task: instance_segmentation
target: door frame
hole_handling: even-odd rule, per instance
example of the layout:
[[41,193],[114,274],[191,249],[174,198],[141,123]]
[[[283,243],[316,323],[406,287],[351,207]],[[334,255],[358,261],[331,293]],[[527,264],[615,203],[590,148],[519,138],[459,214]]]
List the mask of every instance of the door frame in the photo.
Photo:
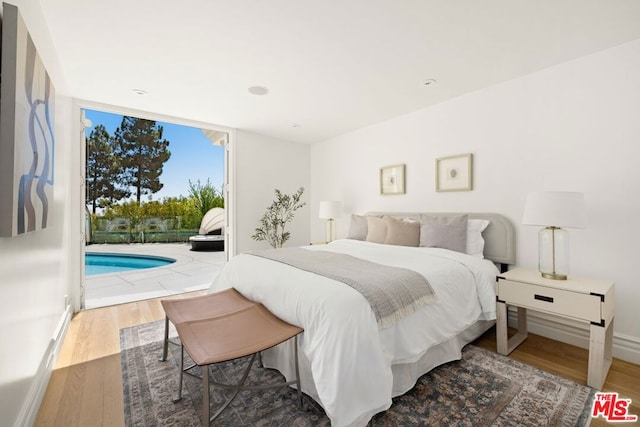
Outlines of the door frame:
[[202,129],[206,129],[227,134],[224,159],[224,175],[223,192],[225,200],[225,256],[227,261],[235,255],[236,227],[236,208],[234,187],[235,177],[235,148],[236,134],[235,129],[219,125],[138,110],[79,99],[74,99],[72,117],[79,118],[74,123],[73,134],[80,136],[73,143],[77,143],[79,156],[72,164],[77,164],[79,168],[79,173],[74,175],[79,177],[79,204],[76,216],[80,225],[79,230],[81,251],[73,251],[80,256],[74,264],[79,265],[77,280],[71,280],[71,303],[74,313],[84,309],[84,291],[85,285],[84,262],[86,245],[85,228],[85,214],[86,198],[85,183],[86,161],[86,143],[85,134],[86,122],[83,109],[88,109],[102,111],[115,114],[119,114]]

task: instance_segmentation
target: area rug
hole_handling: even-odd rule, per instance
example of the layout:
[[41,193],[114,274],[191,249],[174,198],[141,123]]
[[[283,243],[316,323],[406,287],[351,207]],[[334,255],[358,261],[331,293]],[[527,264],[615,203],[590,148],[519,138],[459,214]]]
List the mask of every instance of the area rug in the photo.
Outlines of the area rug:
[[[411,391],[394,399],[390,409],[375,416],[369,425],[376,426],[536,426],[585,426],[589,424],[591,404],[595,390],[469,344],[464,348],[462,360],[445,364],[422,376]],[[182,402],[172,403],[178,384],[179,346],[171,345],[168,361],[160,362],[164,322],[159,321],[124,329],[120,331],[125,421],[127,426],[200,426],[201,381],[186,375]],[[329,426],[330,422],[321,407],[308,396],[304,396],[305,410],[298,409],[295,390],[287,387],[264,391],[242,391],[232,404],[215,422],[215,426]],[[220,382],[234,383],[248,362],[244,358],[210,367],[211,377]],[[253,367],[248,381],[260,383],[284,381],[278,371]],[[212,388],[211,403],[212,414],[224,402],[227,391],[217,391]]]

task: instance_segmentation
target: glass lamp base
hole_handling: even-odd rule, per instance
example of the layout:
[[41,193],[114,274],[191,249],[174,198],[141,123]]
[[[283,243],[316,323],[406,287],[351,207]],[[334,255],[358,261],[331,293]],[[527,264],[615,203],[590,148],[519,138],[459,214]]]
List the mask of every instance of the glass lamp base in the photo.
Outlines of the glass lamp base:
[[326,238],[326,243],[329,243],[335,240],[335,220],[333,219],[328,219],[326,225],[326,235],[325,240]]
[[541,276],[548,279],[559,280],[565,280],[567,279],[567,275],[566,274],[550,273],[541,272]]
[[543,278],[558,280],[566,280],[569,268],[569,245],[568,232],[562,228],[554,227],[547,227],[539,230],[539,270]]

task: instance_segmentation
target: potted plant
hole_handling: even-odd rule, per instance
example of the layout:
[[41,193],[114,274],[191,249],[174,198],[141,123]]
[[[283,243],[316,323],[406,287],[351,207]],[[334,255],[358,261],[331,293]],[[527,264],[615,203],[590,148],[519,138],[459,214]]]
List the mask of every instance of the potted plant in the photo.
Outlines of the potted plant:
[[283,194],[280,190],[275,189],[276,198],[273,202],[267,209],[260,221],[260,227],[255,229],[255,234],[250,237],[257,241],[266,241],[274,248],[281,248],[286,241],[290,238],[290,232],[285,230],[285,225],[294,218],[295,211],[306,205],[306,202],[300,202],[304,190],[301,186],[293,195]]

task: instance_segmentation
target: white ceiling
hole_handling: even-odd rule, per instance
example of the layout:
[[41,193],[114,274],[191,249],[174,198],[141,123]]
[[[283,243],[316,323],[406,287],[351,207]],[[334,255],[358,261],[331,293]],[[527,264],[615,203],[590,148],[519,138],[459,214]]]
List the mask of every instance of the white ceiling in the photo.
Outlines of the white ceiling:
[[[640,37],[640,1],[634,0],[265,0],[39,0],[71,97],[247,130],[287,140],[312,143],[403,114],[473,91]],[[256,85],[268,87],[269,93],[264,96],[251,95],[247,88]],[[425,79],[437,79],[437,84],[427,88],[422,85]],[[146,90],[147,96],[134,95],[133,89]]]

